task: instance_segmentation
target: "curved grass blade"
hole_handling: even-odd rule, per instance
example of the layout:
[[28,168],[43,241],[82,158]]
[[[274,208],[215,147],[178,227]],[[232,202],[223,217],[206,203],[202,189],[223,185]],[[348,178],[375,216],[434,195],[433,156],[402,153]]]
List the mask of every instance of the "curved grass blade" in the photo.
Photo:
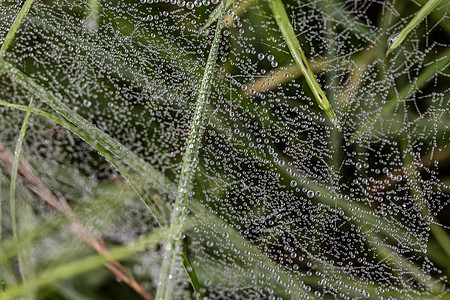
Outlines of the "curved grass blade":
[[291,54],[304,76],[308,85],[313,93],[317,103],[322,110],[324,110],[334,124],[339,128],[340,128],[335,115],[323,91],[319,85],[310,67],[298,40],[296,37],[288,17],[282,1],[280,0],[269,0],[270,7]]
[[220,5],[221,9],[221,16],[218,21],[205,69],[200,90],[197,99],[196,107],[186,148],[186,152],[183,159],[183,164],[178,187],[174,208],[172,212],[171,223],[169,229],[169,240],[165,247],[166,253],[164,258],[160,275],[160,284],[157,291],[156,299],[171,299],[174,281],[173,275],[177,264],[177,259],[180,253],[181,245],[181,236],[183,231],[188,202],[192,189],[194,175],[197,165],[197,159],[204,128],[204,122],[206,113],[207,101],[210,92],[212,79],[214,74],[214,67],[216,63],[221,33],[225,11],[225,4],[223,0]]
[[399,46],[406,37],[417,25],[421,23],[424,18],[433,11],[442,0],[429,0],[417,13],[409,23],[398,33],[391,36],[388,41],[388,49],[386,53],[386,58],[390,53],[390,52]]
[[3,57],[9,45],[13,39],[17,30],[20,26],[24,17],[26,16],[33,2],[33,0],[26,0],[24,4],[15,19],[9,31],[6,36],[1,48],[0,49],[0,57]]
[[[22,124],[21,130],[17,139],[11,171],[10,194],[10,207],[11,223],[13,239],[17,246],[17,252],[18,266],[19,274],[23,283],[25,283],[25,277],[24,273],[23,262],[21,254],[21,250],[19,248],[17,227],[16,216],[16,180],[17,179],[19,163],[21,151],[26,132],[27,131],[28,123],[31,113],[27,112]],[[29,105],[31,106],[33,99],[32,97]]]
[[144,202],[147,205],[157,221],[163,226],[167,223],[164,214],[155,202],[151,200],[142,187],[138,184],[136,180],[122,163],[104,147],[94,138],[87,132],[83,131],[78,127],[67,121],[49,113],[38,109],[16,104],[0,101],[0,105],[15,108],[39,115],[51,120],[67,129],[85,141],[95,149],[103,156],[129,181],[131,185]]

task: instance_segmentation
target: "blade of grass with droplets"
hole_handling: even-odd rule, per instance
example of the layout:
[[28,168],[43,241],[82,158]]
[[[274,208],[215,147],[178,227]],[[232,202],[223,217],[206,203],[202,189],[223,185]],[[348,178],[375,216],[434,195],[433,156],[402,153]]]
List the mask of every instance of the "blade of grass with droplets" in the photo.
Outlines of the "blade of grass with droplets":
[[83,131],[78,127],[67,121],[49,113],[38,109],[16,104],[0,101],[0,105],[22,110],[39,115],[53,121],[67,129],[85,141],[95,149],[111,163],[129,182],[136,192],[142,199],[149,208],[157,221],[163,226],[167,224],[166,218],[161,210],[155,202],[151,200],[142,187],[138,184],[136,180],[122,163],[103,146],[87,132]]
[[399,33],[395,34],[389,38],[388,43],[388,49],[385,56],[388,56],[392,50],[398,47],[410,32],[423,21],[423,19],[435,9],[439,5],[442,0],[429,0],[417,13],[413,18]]
[[[17,179],[19,163],[21,151],[26,132],[27,131],[28,123],[31,113],[27,112],[22,124],[21,130],[17,139],[11,171],[10,194],[10,207],[11,223],[13,239],[18,246],[18,237],[16,215],[16,179]],[[23,266],[23,262],[20,249],[17,249],[18,268],[19,272],[22,282],[26,283],[25,276]],[[31,105],[33,100],[32,98],[29,105]]]
[[[204,30],[208,28],[210,26],[221,16],[222,8],[222,1],[221,4],[218,5],[211,14],[210,16],[205,23],[205,24],[202,28],[202,30]],[[225,4],[225,10],[229,9],[232,4],[233,4],[233,0],[227,0]]]
[[15,19],[9,31],[6,36],[1,48],[0,49],[0,57],[3,57],[9,45],[13,39],[17,30],[20,26],[24,17],[26,16],[33,2],[33,0],[26,0],[24,4]]
[[293,30],[282,1],[280,0],[269,0],[269,4],[280,30],[291,53],[294,59],[304,76],[308,85],[310,88],[320,108],[325,111],[333,123],[339,127],[335,114],[330,105],[323,91],[317,81],[310,67],[298,40]]
[[183,231],[189,197],[192,190],[193,180],[197,164],[197,159],[204,128],[204,124],[208,99],[214,74],[214,68],[218,54],[219,45],[225,12],[225,4],[223,0],[220,5],[221,9],[221,16],[218,20],[213,41],[210,50],[202,80],[201,87],[197,99],[195,111],[191,126],[191,130],[186,147],[186,151],[183,158],[183,162],[174,208],[172,212],[171,222],[169,232],[169,240],[165,248],[166,253],[163,261],[160,276],[160,283],[157,290],[156,299],[165,299],[167,300],[172,298],[173,287],[175,279],[173,275],[177,265],[177,259],[180,254],[181,242],[181,236]]

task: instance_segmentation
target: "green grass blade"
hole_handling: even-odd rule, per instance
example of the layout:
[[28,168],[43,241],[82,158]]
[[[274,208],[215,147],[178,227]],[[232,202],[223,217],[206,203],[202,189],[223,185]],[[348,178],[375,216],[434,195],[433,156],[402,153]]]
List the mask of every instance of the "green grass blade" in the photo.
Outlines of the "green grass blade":
[[67,129],[85,141],[95,149],[111,163],[124,177],[126,179],[148,207],[160,225],[163,226],[167,224],[164,214],[154,201],[151,199],[135,178],[121,162],[96,140],[87,132],[84,131],[67,121],[47,112],[38,109],[16,104],[0,101],[0,105],[22,110],[39,115],[53,121],[58,124]]
[[442,0],[429,0],[417,13],[409,23],[399,33],[395,34],[389,38],[388,43],[388,49],[385,56],[389,55],[391,51],[398,47],[406,37],[416,26],[422,22],[422,20],[436,8]]
[[269,0],[270,7],[291,54],[304,76],[308,85],[313,93],[317,103],[322,110],[324,110],[334,124],[339,127],[335,114],[330,105],[323,91],[317,81],[310,67],[298,40],[296,37],[285,9],[282,0]]
[[0,57],[3,57],[15,35],[16,32],[20,26],[24,17],[26,16],[33,2],[33,0],[26,0],[24,4],[15,19],[9,31],[6,36],[1,48],[0,49]]
[[167,229],[159,229],[136,241],[124,246],[115,247],[110,250],[110,255],[108,259],[99,254],[76,260],[70,263],[64,264],[43,272],[36,278],[28,282],[27,285],[18,285],[7,288],[5,292],[1,295],[1,299],[10,299],[22,295],[59,280],[71,278],[99,267],[110,260],[119,260],[128,257],[133,254],[148,248],[162,242],[167,237]]
[[214,37],[207,61],[200,90],[197,99],[196,107],[186,148],[186,152],[183,158],[183,164],[181,173],[174,207],[171,219],[169,240],[165,248],[166,252],[160,275],[160,284],[157,291],[156,299],[171,299],[174,281],[173,275],[177,263],[177,259],[180,254],[181,242],[181,236],[183,231],[187,208],[188,200],[192,190],[193,180],[197,164],[197,159],[204,128],[204,122],[206,113],[207,101],[210,91],[214,73],[214,67],[216,63],[221,33],[225,11],[225,3],[222,1],[220,6],[222,11],[216,28]]
[[[211,14],[205,23],[205,24],[202,28],[202,30],[204,30],[208,28],[210,26],[221,16],[222,10],[222,4],[219,4]],[[225,10],[229,9],[232,4],[233,4],[233,0],[227,0],[225,4]]]
[[[28,123],[31,113],[27,112],[22,124],[21,130],[17,139],[13,162],[11,171],[10,194],[10,210],[12,231],[13,239],[18,246],[18,237],[16,215],[16,181],[17,177],[20,158],[21,151],[26,132],[27,131]],[[21,279],[25,284],[25,276],[23,266],[23,262],[20,249],[17,249],[18,268]],[[30,100],[30,106],[32,103],[33,99]]]

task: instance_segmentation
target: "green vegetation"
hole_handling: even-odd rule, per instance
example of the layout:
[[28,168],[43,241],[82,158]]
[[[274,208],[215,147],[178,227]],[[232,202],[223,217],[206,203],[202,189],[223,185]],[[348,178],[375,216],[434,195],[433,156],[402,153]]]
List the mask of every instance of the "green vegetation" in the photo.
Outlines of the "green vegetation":
[[[449,21],[450,6],[438,1],[380,3],[376,1],[351,2],[338,0],[290,1],[101,1],[97,0],[29,1],[0,3],[2,45],[0,51],[0,299],[246,299],[363,299],[441,299],[449,295],[450,257],[449,213],[450,177]],[[385,40],[398,31],[386,52]],[[408,23],[401,31],[397,26]]]

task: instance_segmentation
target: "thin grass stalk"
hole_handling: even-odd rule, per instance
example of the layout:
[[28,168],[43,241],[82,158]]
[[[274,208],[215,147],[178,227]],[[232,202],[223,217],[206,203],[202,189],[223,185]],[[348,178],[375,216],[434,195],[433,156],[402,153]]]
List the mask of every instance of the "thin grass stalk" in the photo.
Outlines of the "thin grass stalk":
[[[206,21],[203,27],[202,26],[202,30],[205,30],[221,17],[222,12],[223,10],[223,6],[222,1],[214,10]],[[225,0],[225,10],[228,10],[231,6],[233,4],[233,0]],[[220,19],[224,19],[223,17]],[[249,0],[250,3],[251,0]]]
[[[3,58],[10,44],[14,37],[16,32],[20,26],[24,17],[26,16],[34,0],[26,0],[24,4],[16,17],[13,22],[0,48],[0,58]],[[2,221],[2,213],[1,200],[0,203],[0,243],[1,245],[3,240],[2,231],[3,226]],[[19,263],[19,268],[22,279],[23,279],[23,271],[21,268],[21,259],[18,255]],[[3,290],[3,278],[1,275],[0,278],[1,284],[0,289]],[[15,218],[15,212],[14,214],[14,220]]]
[[6,36],[4,41],[0,49],[0,57],[4,56],[9,46],[22,22],[24,18],[27,14],[30,9],[33,2],[33,0],[26,0],[24,4],[13,22],[12,26],[11,26],[9,31]]
[[324,110],[336,127],[340,128],[334,112],[331,107],[326,96],[314,76],[314,74],[310,67],[298,40],[294,32],[291,24],[283,4],[282,0],[269,0],[269,4],[279,28],[290,51],[292,56],[303,74],[315,98],[317,103],[322,110]]
[[[247,86],[251,86],[255,92],[253,93],[257,96],[268,91],[276,89],[280,85],[282,85],[302,76],[303,74],[296,63],[290,65],[276,68],[270,76],[262,76],[255,80],[248,81],[245,85]],[[313,72],[318,72],[322,70],[329,62],[318,57],[313,60],[311,68]],[[247,98],[255,97],[246,90],[241,90],[241,96]]]
[[221,16],[218,20],[213,41],[210,50],[197,100],[196,107],[191,127],[191,131],[187,142],[186,151],[183,160],[183,164],[178,187],[174,208],[172,212],[171,223],[169,229],[169,240],[165,247],[166,253],[162,265],[160,276],[160,283],[157,290],[156,299],[171,299],[175,280],[174,276],[177,265],[177,259],[180,253],[182,236],[188,203],[192,191],[193,181],[198,161],[198,154],[204,129],[204,122],[206,114],[207,103],[214,74],[214,69],[217,58],[223,20],[225,13],[225,2],[221,1]]
[[[22,124],[22,125],[16,144],[13,161],[11,172],[10,193],[10,207],[11,223],[13,239],[17,246],[17,254],[18,266],[19,274],[21,279],[25,284],[25,277],[21,252],[19,248],[17,223],[16,218],[16,181],[18,172],[20,157],[21,152],[23,143],[27,129],[29,120],[31,113],[27,112]],[[33,99],[32,97],[29,105],[31,106]]]
[[425,17],[429,14],[439,5],[442,0],[429,0],[416,14],[413,18],[400,32],[393,35],[389,38],[388,43],[388,49],[386,53],[386,57],[396,48],[400,45],[410,32],[422,22]]

